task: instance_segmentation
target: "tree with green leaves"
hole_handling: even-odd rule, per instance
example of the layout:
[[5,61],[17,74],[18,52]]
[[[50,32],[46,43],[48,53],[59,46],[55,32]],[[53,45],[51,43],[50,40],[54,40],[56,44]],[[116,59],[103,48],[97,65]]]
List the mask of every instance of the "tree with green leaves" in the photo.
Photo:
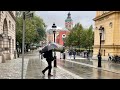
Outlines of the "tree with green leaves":
[[92,25],[88,28],[87,29],[83,28],[81,24],[79,23],[78,23],[76,24],[75,25],[68,36],[67,35],[66,42],[67,44],[65,45],[71,46],[69,45],[80,47],[78,48],[83,48],[88,49],[88,47],[90,51],[90,47],[91,49],[94,41],[94,34]]
[[[25,34],[25,43],[28,48],[30,45],[31,44],[38,43],[42,40],[44,40],[46,35],[45,34],[45,24],[41,18],[35,15],[34,17],[30,19],[28,18],[26,18],[26,22],[24,23],[26,23]],[[21,49],[22,47],[22,36],[23,24],[23,20],[22,16],[20,12],[16,13],[17,16],[16,21],[16,41],[19,42]]]
[[79,46],[80,49],[81,44],[81,40],[82,36],[81,38],[83,30],[83,26],[79,23],[77,23],[73,29],[75,32],[74,31],[75,35],[75,38],[76,42],[75,40],[76,44],[74,45]]

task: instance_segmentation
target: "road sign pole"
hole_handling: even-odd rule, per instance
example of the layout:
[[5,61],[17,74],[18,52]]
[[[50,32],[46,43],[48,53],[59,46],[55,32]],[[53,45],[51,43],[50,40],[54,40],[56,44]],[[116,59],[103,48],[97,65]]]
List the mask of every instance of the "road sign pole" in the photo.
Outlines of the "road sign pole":
[[24,66],[24,48],[25,36],[25,12],[23,12],[23,31],[22,44],[22,70],[21,77],[23,80],[23,76]]

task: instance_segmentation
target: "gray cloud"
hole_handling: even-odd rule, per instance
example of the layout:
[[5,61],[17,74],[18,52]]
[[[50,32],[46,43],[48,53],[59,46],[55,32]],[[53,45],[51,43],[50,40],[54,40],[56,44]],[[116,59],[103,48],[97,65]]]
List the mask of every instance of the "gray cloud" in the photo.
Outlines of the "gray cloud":
[[[47,27],[51,27],[53,23],[54,21],[56,25],[63,28],[65,27],[65,20],[67,17],[67,15],[69,11],[36,11],[36,14],[42,18],[43,18],[44,22],[49,26]],[[86,27],[84,28],[91,26],[89,25],[93,25],[94,27],[94,23],[93,19],[95,16],[95,11],[70,11],[72,19],[73,19],[73,24],[75,24],[79,22],[80,23],[84,26],[82,27]]]

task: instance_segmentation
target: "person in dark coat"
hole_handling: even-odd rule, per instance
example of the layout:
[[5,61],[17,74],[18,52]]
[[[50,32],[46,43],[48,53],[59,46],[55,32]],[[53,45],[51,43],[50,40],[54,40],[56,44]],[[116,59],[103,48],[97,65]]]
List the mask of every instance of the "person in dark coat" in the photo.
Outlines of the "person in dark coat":
[[72,51],[69,51],[69,54],[71,60]]
[[53,76],[51,73],[52,66],[52,62],[54,59],[52,52],[52,50],[45,52],[46,54],[46,60],[48,64],[48,65],[42,72],[45,76],[45,73],[48,69],[48,76]]
[[73,51],[74,59],[75,59],[76,54],[76,50]]

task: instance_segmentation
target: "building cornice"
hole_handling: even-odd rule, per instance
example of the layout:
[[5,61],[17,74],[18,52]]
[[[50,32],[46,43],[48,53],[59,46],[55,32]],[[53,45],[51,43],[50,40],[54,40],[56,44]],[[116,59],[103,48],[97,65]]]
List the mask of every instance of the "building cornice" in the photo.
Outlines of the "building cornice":
[[13,13],[12,11],[8,11],[9,13],[15,21],[16,23],[16,18]]
[[101,14],[103,15],[98,16],[93,19],[95,21],[107,16],[112,14],[115,13],[120,13],[120,11],[110,11],[108,12]]
[[[101,48],[120,48],[120,45],[102,45],[101,44]],[[94,45],[93,48],[99,48],[100,46],[100,45]]]

